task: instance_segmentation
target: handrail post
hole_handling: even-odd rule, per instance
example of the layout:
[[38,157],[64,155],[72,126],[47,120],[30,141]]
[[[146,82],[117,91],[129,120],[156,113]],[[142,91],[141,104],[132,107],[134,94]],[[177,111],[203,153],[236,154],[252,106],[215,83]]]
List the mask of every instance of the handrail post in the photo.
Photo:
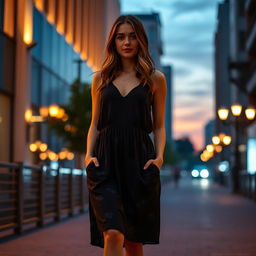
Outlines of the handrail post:
[[74,214],[74,203],[73,188],[73,170],[74,169],[70,168],[69,184],[69,193],[70,207],[69,216],[71,216],[71,218]]
[[23,227],[24,209],[24,178],[23,171],[24,169],[23,164],[24,166],[23,162],[18,162],[17,164],[19,165],[17,169],[16,168],[17,174],[17,178],[18,180],[17,185],[18,183],[17,192],[17,226],[14,230],[15,234],[21,234],[23,231]]
[[85,202],[85,194],[84,196],[85,190],[85,185],[84,180],[85,174],[83,169],[81,169],[81,173],[80,178],[81,182],[80,184],[80,188],[81,202],[80,213],[84,213],[85,211],[85,206],[84,208]]
[[59,165],[56,171],[57,172],[56,181],[56,210],[57,210],[55,219],[56,221],[60,221],[61,219],[61,174],[60,167]]
[[38,226],[43,227],[44,225],[44,221],[45,205],[45,174],[44,167],[42,166],[40,171],[39,182],[39,191],[40,195],[39,196],[40,200],[39,217]]

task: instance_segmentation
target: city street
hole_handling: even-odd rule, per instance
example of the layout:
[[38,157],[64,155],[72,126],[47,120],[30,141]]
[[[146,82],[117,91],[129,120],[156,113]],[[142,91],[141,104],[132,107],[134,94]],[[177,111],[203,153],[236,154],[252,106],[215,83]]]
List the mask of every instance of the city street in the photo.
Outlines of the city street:
[[[255,221],[256,211],[256,205],[253,201],[239,195],[232,195],[229,190],[216,184],[204,182],[197,180],[182,180],[177,190],[172,183],[162,185],[161,208],[161,233],[159,245],[144,245],[145,256],[153,256],[158,255],[165,256],[252,256],[256,255],[256,245],[255,241],[256,231],[256,225]],[[103,255],[103,249],[89,245],[89,221],[87,213],[58,224],[47,227],[22,236],[16,239],[12,239],[7,242],[0,244],[0,256],[71,256],[83,256],[87,255],[94,256]]]

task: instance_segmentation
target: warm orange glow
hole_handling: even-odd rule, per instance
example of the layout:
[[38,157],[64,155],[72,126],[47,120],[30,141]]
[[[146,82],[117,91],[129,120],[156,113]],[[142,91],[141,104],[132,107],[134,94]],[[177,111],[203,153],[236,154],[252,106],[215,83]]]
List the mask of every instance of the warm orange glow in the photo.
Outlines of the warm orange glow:
[[4,25],[3,23],[4,28],[3,28],[5,33],[9,35],[10,37],[14,37],[14,13],[15,7],[14,9],[15,3],[14,5],[14,0],[5,0],[4,3],[4,16],[3,14],[4,20]]
[[32,43],[33,39],[33,15],[32,11],[33,9],[33,5],[32,0],[28,0],[24,2],[25,7],[24,20],[24,26],[23,37],[23,41],[28,45]]
[[30,144],[29,148],[31,152],[36,152],[37,148],[37,145],[33,143],[34,144]]
[[45,151],[46,151],[48,147],[47,144],[43,143],[39,146],[40,151],[44,152]]
[[68,152],[67,154],[67,158],[68,160],[72,160],[74,158],[74,154],[72,152]]
[[30,120],[30,122],[43,122],[44,121],[43,117],[39,116],[32,116]]
[[[68,0],[66,6],[67,10],[66,30],[66,34],[65,38],[66,40],[69,44],[73,44],[73,38],[74,34],[73,30],[74,26],[74,1],[72,1]],[[86,25],[85,23],[84,25]]]
[[64,160],[67,156],[67,152],[63,151],[59,152],[58,156],[59,154],[59,159]]
[[253,108],[247,108],[245,111],[246,116],[248,120],[253,120],[255,117],[256,112],[255,114],[256,110]]
[[213,156],[213,152],[207,151],[209,150],[205,150],[204,149],[203,154],[206,158],[209,158]]
[[228,116],[229,112],[229,110],[225,108],[221,108],[219,109],[218,110],[218,116],[220,120],[226,120]]
[[47,117],[49,112],[48,107],[42,106],[41,108],[40,106],[39,112],[42,117]]
[[64,122],[68,120],[68,115],[65,113],[62,119]]
[[205,162],[209,160],[203,155],[205,154],[201,154],[200,157],[200,159],[204,162]]
[[31,122],[32,114],[32,110],[31,109],[27,109],[25,112],[25,116],[24,114],[25,119],[27,122]]
[[219,137],[221,141],[222,143],[223,141],[223,140],[226,135],[225,133],[221,133],[220,132]]
[[215,145],[215,151],[219,153],[222,151],[222,146],[218,145]]
[[242,110],[242,106],[238,104],[235,104],[231,106],[231,110],[233,115],[235,116],[239,116],[241,114]]
[[64,109],[60,108],[59,109],[58,113],[56,117],[60,119],[62,119],[63,118],[65,113]]
[[55,6],[56,1],[54,0],[55,1],[51,0],[53,1],[48,1],[48,7],[47,20],[50,22],[48,23],[55,24],[55,12],[56,4]]
[[65,8],[66,4],[65,2],[67,1],[64,0],[60,1],[58,3],[57,13],[58,11],[56,25],[56,29],[60,34],[64,35],[65,29]]
[[39,157],[40,157],[41,160],[46,160],[48,156],[47,153],[40,153]]
[[48,155],[49,159],[53,161],[57,161],[58,159],[58,155],[55,153],[51,151],[48,153]]
[[[38,10],[42,12],[44,8],[44,0],[34,0],[35,6]],[[53,1],[48,1],[51,2],[55,2]]]
[[59,112],[59,106],[54,104],[50,106],[49,109],[49,113],[51,117],[57,117],[57,116]]
[[211,144],[210,144],[206,146],[207,151],[209,152],[213,152],[214,150],[214,146]]

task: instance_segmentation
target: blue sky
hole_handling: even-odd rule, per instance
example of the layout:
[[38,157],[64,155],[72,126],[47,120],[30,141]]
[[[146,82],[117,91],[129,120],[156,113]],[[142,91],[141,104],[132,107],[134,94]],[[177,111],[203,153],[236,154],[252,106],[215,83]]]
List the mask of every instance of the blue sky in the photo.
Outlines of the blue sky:
[[173,135],[175,139],[188,135],[197,150],[199,150],[203,147],[204,139],[204,126],[214,115],[214,34],[216,25],[217,9],[217,5],[220,0],[161,0],[157,1],[149,0],[120,0],[121,8],[121,13],[129,13],[133,14],[140,13],[150,13],[154,11],[159,13],[162,25],[162,37],[164,53],[161,59],[162,64],[171,64],[173,68],[173,128]]

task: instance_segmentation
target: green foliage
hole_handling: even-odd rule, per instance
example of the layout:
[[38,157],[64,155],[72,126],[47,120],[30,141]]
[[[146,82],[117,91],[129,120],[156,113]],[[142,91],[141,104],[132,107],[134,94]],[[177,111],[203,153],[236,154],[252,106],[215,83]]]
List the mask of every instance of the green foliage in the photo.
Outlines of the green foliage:
[[87,135],[89,128],[91,120],[91,112],[92,114],[91,105],[91,88],[88,84],[84,83],[84,84],[80,83],[78,79],[70,86],[70,96],[69,101],[67,105],[60,105],[65,111],[68,116],[68,120],[63,122],[58,120],[50,121],[49,124],[49,128],[55,132],[59,136],[67,143],[67,147],[70,151],[80,153],[82,154],[86,152],[86,144]]

